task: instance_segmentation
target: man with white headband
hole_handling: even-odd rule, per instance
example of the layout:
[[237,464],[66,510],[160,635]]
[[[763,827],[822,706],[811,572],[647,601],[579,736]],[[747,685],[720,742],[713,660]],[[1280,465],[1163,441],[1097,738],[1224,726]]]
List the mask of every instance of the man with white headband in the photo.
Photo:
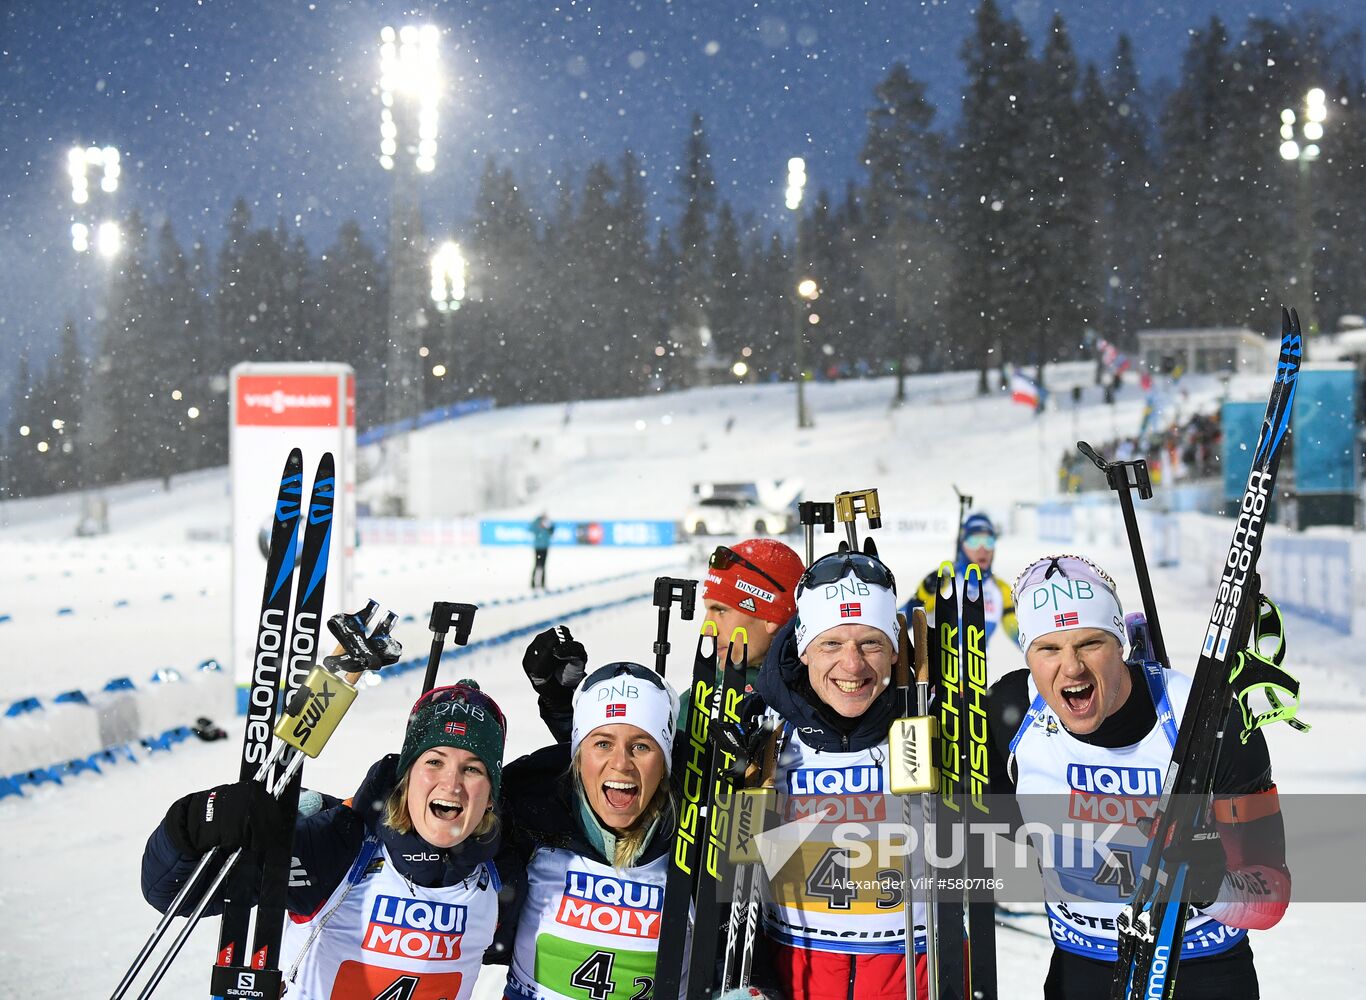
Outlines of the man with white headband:
[[[839,837],[857,827],[869,842],[905,843],[899,810],[890,810],[887,734],[898,707],[890,681],[899,646],[895,579],[877,555],[844,551],[818,559],[796,583],[796,617],[775,635],[752,694],[741,706],[741,727],[716,724],[720,738],[742,763],[755,763],[776,728],[779,751],[774,781],[778,794],[776,823],[788,824],[813,817],[825,817],[816,829],[803,831],[801,844],[778,871],[766,870],[763,953],[755,968],[771,969],[772,981],[758,983],[791,1000],[857,996],[862,1000],[905,1000],[907,948],[899,875],[880,869],[876,849],[863,859],[850,855]],[[926,995],[923,935],[914,944],[922,996]]]
[[[1108,996],[1116,952],[1115,919],[1130,895],[1147,850],[1146,819],[1152,817],[1192,684],[1189,677],[1159,664],[1125,661],[1126,623],[1114,580],[1090,560],[1072,554],[1037,559],[1020,576],[1014,587],[1021,645],[1028,668],[1007,674],[991,687],[988,716],[994,755],[990,765],[993,792],[1015,795],[1023,820],[1054,829],[1054,865],[1044,872],[1045,902],[1055,949],[1044,993],[1047,1000]],[[1176,997],[1182,999],[1259,996],[1247,930],[1273,927],[1289,904],[1290,878],[1284,858],[1284,830],[1266,744],[1259,730],[1246,743],[1226,739],[1216,766],[1215,836],[1179,846],[1190,866],[1192,912],[1187,922]],[[1098,826],[1126,816],[1109,842],[1110,859],[1069,842],[1078,821],[1093,816]]]

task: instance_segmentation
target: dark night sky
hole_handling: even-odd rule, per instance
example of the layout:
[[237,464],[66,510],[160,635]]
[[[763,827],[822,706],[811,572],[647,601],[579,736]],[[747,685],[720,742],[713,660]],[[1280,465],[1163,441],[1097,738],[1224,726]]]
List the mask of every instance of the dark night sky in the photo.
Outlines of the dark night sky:
[[[854,175],[872,88],[897,59],[926,81],[942,117],[954,118],[962,74],[958,51],[978,0],[783,0],[636,0],[401,3],[384,0],[0,0],[0,360],[0,397],[24,342],[37,365],[55,348],[62,319],[87,315],[101,266],[72,252],[66,152],[74,143],[114,144],[124,153],[119,209],[138,208],[154,227],[168,216],[185,244],[202,235],[216,254],[230,204],[239,193],[252,204],[257,224],[296,224],[315,251],[327,246],[343,219],[356,216],[382,249],[389,187],[376,159],[379,127],[377,32],[385,24],[427,19],[443,29],[442,58],[445,79],[437,170],[424,181],[423,204],[429,233],[455,233],[469,213],[479,172],[489,154],[512,166],[545,205],[552,176],[578,178],[592,159],[616,157],[627,144],[643,156],[654,211],[671,218],[675,208],[670,162],[679,156],[691,110],[704,114],[719,182],[736,207],[785,226],[781,187],[787,157],[805,155],[812,185],[838,191]],[[1081,57],[1106,63],[1121,30],[1135,37],[1146,86],[1175,75],[1188,31],[1218,12],[1235,29],[1252,13],[1294,21],[1308,11],[1353,6],[1300,0],[1188,0],[1144,3],[1137,0],[1002,0],[1038,47],[1053,9],[1062,9]]]

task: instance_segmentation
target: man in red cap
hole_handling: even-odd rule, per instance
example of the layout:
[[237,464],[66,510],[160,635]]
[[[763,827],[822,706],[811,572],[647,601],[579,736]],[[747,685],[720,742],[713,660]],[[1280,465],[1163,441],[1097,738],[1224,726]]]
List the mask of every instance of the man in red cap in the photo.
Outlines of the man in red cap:
[[[754,538],[730,546],[720,545],[711,553],[702,595],[706,621],[715,623],[720,648],[723,652],[737,626],[746,629],[749,667],[746,674],[746,694],[751,691],[775,633],[796,614],[795,587],[805,568],[800,556],[786,544],[771,538]],[[570,700],[575,687],[583,677],[588,657],[584,646],[573,638],[567,626],[559,625],[542,631],[529,643],[522,665],[538,694],[538,704],[545,723],[557,734],[566,733],[570,717]],[[683,691],[680,700],[680,725],[686,725],[690,691]]]
[[732,546],[719,545],[710,556],[702,595],[706,621],[714,623],[723,650],[736,627],[744,627],[747,636],[749,669],[746,680],[746,692],[750,691],[775,633],[796,613],[795,592],[797,582],[805,568],[800,556],[783,542],[770,538],[756,538],[739,542]]

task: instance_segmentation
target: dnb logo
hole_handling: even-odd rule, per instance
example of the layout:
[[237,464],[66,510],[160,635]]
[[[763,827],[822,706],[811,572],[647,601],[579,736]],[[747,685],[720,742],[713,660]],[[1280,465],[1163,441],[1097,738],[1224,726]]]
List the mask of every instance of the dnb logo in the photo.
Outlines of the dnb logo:
[[448,961],[460,958],[460,942],[465,930],[467,911],[465,906],[433,901],[413,900],[379,894],[376,898],[362,946],[366,950],[413,959],[432,961]]
[[789,771],[787,783],[788,796],[783,817],[789,822],[814,816],[829,822],[865,822],[885,820],[887,813],[884,779],[882,767],[869,765],[840,768],[802,768]]
[[568,871],[560,908],[556,917],[557,922],[583,930],[643,939],[657,939],[659,934],[663,892],[660,886],[579,871]]
[[1068,766],[1068,782],[1070,790],[1068,818],[1096,823],[1136,826],[1139,819],[1152,819],[1155,815],[1162,786],[1162,775],[1159,769],[1084,765],[1075,763]]

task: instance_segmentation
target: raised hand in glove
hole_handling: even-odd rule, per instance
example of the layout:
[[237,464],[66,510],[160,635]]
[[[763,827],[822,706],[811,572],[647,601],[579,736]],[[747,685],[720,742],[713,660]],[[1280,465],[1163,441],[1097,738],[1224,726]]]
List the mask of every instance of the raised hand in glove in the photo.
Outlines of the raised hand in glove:
[[567,711],[571,709],[573,692],[585,676],[587,654],[583,645],[573,638],[566,626],[560,625],[544,631],[535,636],[525,651],[522,663],[524,670],[543,705],[551,709]]
[[291,832],[277,800],[273,798],[262,783],[254,781],[240,781],[183,796],[169,808],[163,824],[173,844],[185,856],[199,856],[215,848],[258,850],[284,842]]

